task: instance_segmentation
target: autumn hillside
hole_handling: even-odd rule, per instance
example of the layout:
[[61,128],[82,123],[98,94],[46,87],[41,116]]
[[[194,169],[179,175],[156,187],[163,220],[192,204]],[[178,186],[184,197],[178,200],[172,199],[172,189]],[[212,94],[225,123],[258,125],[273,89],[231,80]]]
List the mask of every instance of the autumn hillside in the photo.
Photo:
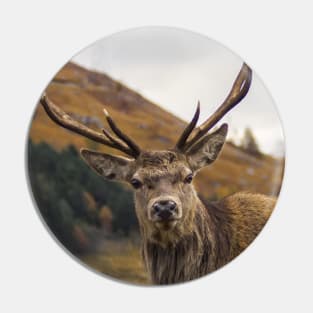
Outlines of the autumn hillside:
[[[165,149],[173,146],[186,123],[122,84],[101,73],[90,71],[72,63],[64,66],[47,87],[47,95],[65,111],[78,120],[95,129],[100,129],[105,126],[102,110],[105,107],[121,128],[143,148],[150,149]],[[257,158],[230,144],[226,144],[218,161],[210,167],[200,173],[196,181],[197,187],[202,196],[209,198],[220,197],[238,190],[249,190],[277,196],[280,188],[283,169],[283,160],[279,160],[269,156]],[[61,150],[71,144],[77,148],[86,147],[103,151],[117,152],[108,148],[65,130],[50,121],[43,109],[39,106],[34,115],[34,119],[30,131],[30,137],[34,143],[45,141],[56,149]]]

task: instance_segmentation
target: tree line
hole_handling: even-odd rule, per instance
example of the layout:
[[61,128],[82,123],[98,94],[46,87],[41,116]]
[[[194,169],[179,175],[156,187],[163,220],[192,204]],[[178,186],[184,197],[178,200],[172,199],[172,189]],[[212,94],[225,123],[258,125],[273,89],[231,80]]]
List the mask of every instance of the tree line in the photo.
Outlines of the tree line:
[[28,147],[28,166],[30,182],[34,198],[40,212],[48,226],[64,246],[74,253],[82,252],[81,247],[75,236],[74,228],[79,226],[82,230],[84,226],[101,227],[101,208],[105,207],[109,207],[112,212],[112,232],[126,237],[132,231],[138,231],[138,226],[134,206],[132,192],[118,183],[106,181],[91,170],[80,157],[78,152],[74,146],[69,146],[61,151],[57,151],[45,142],[34,144],[30,139]]

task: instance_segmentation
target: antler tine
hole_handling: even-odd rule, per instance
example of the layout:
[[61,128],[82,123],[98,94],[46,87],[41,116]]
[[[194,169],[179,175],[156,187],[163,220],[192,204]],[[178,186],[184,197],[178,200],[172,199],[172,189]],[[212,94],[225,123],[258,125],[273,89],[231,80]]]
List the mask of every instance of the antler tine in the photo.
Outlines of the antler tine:
[[102,134],[78,122],[72,118],[62,110],[49,99],[47,98],[46,94],[43,94],[40,100],[40,102],[44,108],[49,117],[57,124],[64,128],[72,131],[83,136],[92,140],[123,152],[126,154],[135,158],[138,156],[137,151],[135,151],[130,147],[117,140],[112,140],[112,136],[107,136],[107,134]]
[[140,149],[138,145],[125,134],[118,128],[116,124],[111,117],[106,109],[103,110],[109,125],[112,130],[116,135],[119,138],[124,142],[133,150],[137,157],[139,155],[141,150]]
[[234,107],[245,97],[249,90],[251,85],[252,77],[252,71],[249,66],[245,63],[243,63],[242,67],[232,87],[230,92],[224,101],[214,113],[202,124],[194,130],[194,134],[192,138],[184,145],[183,149],[186,150],[189,148],[210,130],[214,126],[221,120],[224,115]]
[[102,131],[107,138],[112,142],[117,144],[120,145],[124,146],[125,145],[121,140],[116,137],[115,137],[112,135],[111,134],[107,129],[103,128]]
[[190,134],[191,134],[195,127],[199,118],[200,112],[200,103],[198,100],[196,111],[190,123],[187,125],[176,144],[176,149],[181,150],[182,150]]

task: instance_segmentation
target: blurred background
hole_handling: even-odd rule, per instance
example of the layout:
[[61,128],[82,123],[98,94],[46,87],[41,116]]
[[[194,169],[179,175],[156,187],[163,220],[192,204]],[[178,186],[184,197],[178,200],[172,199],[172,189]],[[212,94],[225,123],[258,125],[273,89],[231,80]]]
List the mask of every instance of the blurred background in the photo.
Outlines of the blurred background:
[[[207,118],[226,96],[242,64],[242,60],[217,43],[199,35],[179,30],[159,28],[148,28],[124,32],[102,40],[82,51],[61,69],[46,88],[48,97],[74,118],[90,127],[99,130],[106,126],[102,110],[105,106],[120,127],[144,149],[164,149],[172,147],[194,112],[197,100],[201,100],[202,108],[200,122]],[[104,274],[133,283],[150,284],[140,256],[140,241],[131,188],[125,184],[106,181],[89,169],[79,156],[79,149],[83,147],[110,153],[120,153],[65,130],[52,122],[41,107],[37,106],[29,132],[28,155],[28,165],[31,188],[39,210],[47,225],[62,244],[73,254],[89,266]],[[230,125],[228,140],[217,162],[200,172],[195,179],[196,188],[203,201],[215,200],[241,190],[247,190],[278,197],[282,181],[284,168],[284,140],[281,125],[272,100],[262,83],[254,73],[251,89],[245,99],[222,120]]]

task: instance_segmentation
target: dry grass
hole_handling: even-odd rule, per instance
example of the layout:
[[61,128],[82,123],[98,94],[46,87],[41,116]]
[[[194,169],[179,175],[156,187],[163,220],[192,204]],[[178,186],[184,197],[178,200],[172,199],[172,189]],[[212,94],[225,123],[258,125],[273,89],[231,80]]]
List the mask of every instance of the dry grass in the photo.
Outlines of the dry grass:
[[140,256],[139,246],[130,241],[125,239],[126,240],[104,240],[105,250],[99,253],[93,253],[85,255],[79,257],[82,261],[94,269],[104,274],[120,280],[142,285],[149,285],[148,277]]

